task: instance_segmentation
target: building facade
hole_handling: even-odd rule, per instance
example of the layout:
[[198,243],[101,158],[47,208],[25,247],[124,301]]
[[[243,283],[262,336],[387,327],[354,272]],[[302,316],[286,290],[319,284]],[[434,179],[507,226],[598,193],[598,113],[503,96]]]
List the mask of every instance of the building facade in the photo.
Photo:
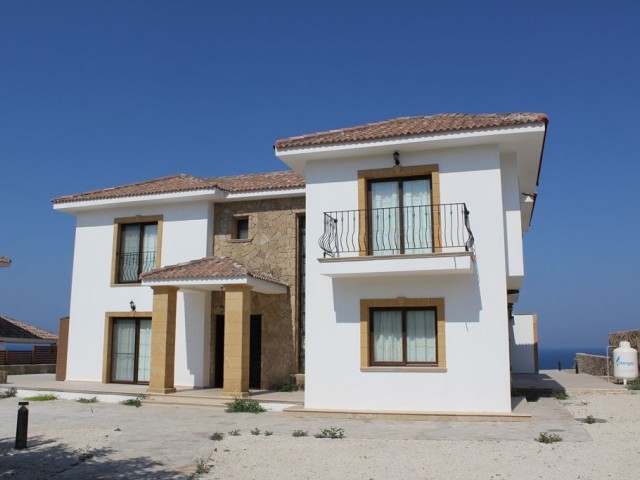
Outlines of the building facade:
[[[524,279],[523,239],[533,212],[547,124],[545,115],[528,113],[479,115],[451,114],[404,118],[276,141],[275,153],[292,171],[207,179],[181,175],[54,199],[54,208],[77,217],[68,342],[67,379],[91,381],[149,383],[149,392],[169,393],[177,387],[221,387],[226,395],[244,395],[252,388],[271,388],[289,382],[292,374],[305,372],[305,408],[329,411],[495,413],[511,413],[510,370],[514,346],[536,335],[511,315]],[[524,349],[518,350],[517,364],[531,364]]]

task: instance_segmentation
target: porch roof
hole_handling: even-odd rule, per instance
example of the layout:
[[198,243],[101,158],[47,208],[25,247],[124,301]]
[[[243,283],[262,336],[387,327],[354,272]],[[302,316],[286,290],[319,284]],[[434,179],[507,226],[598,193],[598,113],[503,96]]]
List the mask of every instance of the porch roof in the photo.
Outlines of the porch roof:
[[225,285],[247,285],[252,287],[254,291],[261,293],[274,294],[286,293],[288,285],[269,273],[262,273],[229,257],[211,256],[200,259],[156,269],[142,273],[140,277],[143,285],[152,286],[172,286],[205,290],[214,290],[223,289]]
[[52,344],[57,343],[58,339],[57,335],[45,330],[19,321],[4,315],[0,315],[0,342],[13,343]]
[[0,266],[9,266],[11,263],[11,259],[8,258],[0,255]]

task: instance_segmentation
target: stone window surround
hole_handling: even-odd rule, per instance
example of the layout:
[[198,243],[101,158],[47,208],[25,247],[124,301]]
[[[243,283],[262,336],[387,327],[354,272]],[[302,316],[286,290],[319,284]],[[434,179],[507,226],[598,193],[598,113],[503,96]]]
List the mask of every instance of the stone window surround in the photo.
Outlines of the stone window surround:
[[148,215],[144,216],[138,215],[139,216],[114,218],[114,225],[112,249],[112,263],[110,283],[111,287],[132,287],[141,286],[141,283],[119,283],[117,278],[118,270],[118,256],[120,248],[121,236],[121,225],[140,223],[157,223],[157,245],[156,264],[155,268],[160,268],[161,264],[163,221],[163,215]]
[[[445,325],[445,298],[415,298],[399,297],[394,299],[360,299],[360,371],[366,372],[446,372],[446,348]],[[372,366],[371,362],[370,341],[371,343],[370,333],[371,309],[377,307],[387,308],[392,307],[425,307],[436,308],[436,326],[437,336],[436,340],[437,356],[437,365],[431,366],[420,365],[394,366]]]

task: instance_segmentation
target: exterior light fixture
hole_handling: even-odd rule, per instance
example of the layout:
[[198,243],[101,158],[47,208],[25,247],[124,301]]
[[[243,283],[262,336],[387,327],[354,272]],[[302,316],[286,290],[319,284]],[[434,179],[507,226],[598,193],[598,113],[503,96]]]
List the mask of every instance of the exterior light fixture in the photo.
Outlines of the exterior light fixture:
[[394,162],[396,166],[398,166],[400,165],[399,158],[399,153],[398,151],[394,151],[393,156]]
[[133,300],[131,300],[129,306],[130,304],[130,308],[132,312],[135,312],[136,310],[136,306]]
[[520,194],[523,195],[525,204],[526,203],[533,202],[536,200],[537,195],[538,194],[534,192],[532,193],[524,193],[524,192]]

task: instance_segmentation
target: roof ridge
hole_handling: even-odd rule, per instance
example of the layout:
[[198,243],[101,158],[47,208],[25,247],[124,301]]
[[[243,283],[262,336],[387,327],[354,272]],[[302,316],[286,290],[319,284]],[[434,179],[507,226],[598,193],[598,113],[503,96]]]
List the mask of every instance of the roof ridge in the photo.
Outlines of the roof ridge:
[[188,177],[195,180],[207,180],[201,177],[196,177],[189,174],[181,173],[155,178],[153,179],[118,185],[110,187],[95,189],[74,194],[71,194],[58,197],[51,200],[53,203],[65,201],[65,199],[75,197],[81,195],[87,195],[106,192],[125,187],[132,187],[151,184],[157,182],[177,178],[186,178]]
[[[428,115],[397,117],[385,120],[337,129],[328,130],[280,139],[275,142],[274,148],[293,148],[314,145],[321,145],[349,143],[426,134],[440,132],[496,128],[540,122],[548,123],[548,117],[544,114],[529,112],[492,113],[466,113],[440,113]],[[406,130],[401,129],[407,124]]]

